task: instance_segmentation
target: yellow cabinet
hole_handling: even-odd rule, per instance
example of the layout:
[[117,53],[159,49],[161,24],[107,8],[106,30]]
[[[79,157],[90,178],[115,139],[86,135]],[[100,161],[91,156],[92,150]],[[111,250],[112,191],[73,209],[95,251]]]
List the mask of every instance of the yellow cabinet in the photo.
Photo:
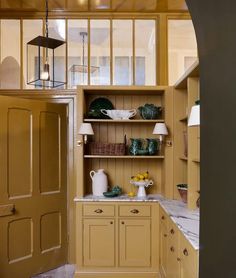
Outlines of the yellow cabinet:
[[162,208],[160,208],[160,246],[160,269],[161,275],[163,278],[167,277],[167,216],[165,212],[164,212]]
[[144,267],[149,267],[151,264],[151,228],[149,219],[119,219],[119,233],[120,263],[119,261],[120,266],[126,266],[133,267],[131,266]]
[[195,250],[193,248],[183,235],[181,233],[180,238],[180,257],[181,261],[180,266],[180,278],[194,278],[198,277],[198,252]]
[[159,210],[159,203],[129,202],[99,202],[87,201],[77,203],[77,254],[76,260],[77,268],[75,277],[102,277],[107,278],[116,277],[149,278],[158,277],[159,269],[159,224],[158,220]]
[[110,266],[110,267],[115,265],[115,226],[114,219],[84,219],[83,226],[83,245],[84,249],[83,250],[84,266]]
[[165,212],[160,206],[160,215],[159,219],[160,227],[160,273],[162,278],[198,278],[198,251],[193,248],[192,246],[169,216]]

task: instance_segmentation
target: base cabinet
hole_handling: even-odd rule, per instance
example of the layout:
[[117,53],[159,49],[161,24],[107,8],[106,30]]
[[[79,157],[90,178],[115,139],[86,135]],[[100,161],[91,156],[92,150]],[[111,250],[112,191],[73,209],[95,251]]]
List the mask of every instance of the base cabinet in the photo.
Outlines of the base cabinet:
[[115,230],[114,225],[115,227],[114,219],[85,219],[83,224],[84,228],[83,235],[83,244],[84,248],[83,252],[84,264],[86,266],[109,266],[111,267],[115,265]]
[[159,207],[158,203],[150,204],[146,204],[137,202],[125,203],[106,202],[106,204],[99,202],[77,203],[77,215],[81,215],[77,222],[77,268],[75,277],[141,277],[158,277],[159,269],[159,242],[158,238],[159,232],[159,223],[158,219]]
[[176,225],[160,206],[160,216],[159,220],[160,224],[160,273],[162,278],[198,278],[198,251],[194,249]]

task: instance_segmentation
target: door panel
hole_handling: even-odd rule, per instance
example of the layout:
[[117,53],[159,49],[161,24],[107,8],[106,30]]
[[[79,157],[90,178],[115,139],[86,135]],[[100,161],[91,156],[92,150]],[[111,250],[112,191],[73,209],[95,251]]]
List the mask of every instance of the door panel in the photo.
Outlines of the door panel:
[[9,278],[15,277],[20,278],[26,278],[38,273],[44,272],[67,262],[67,190],[67,138],[66,109],[64,105],[7,97],[0,97],[0,213],[0,241],[1,245],[0,252],[0,277]]
[[31,111],[27,109],[15,108],[8,109],[7,122],[7,135],[8,155],[7,159],[8,163],[8,172],[7,176],[8,192],[9,198],[24,198],[27,196],[31,196],[32,192],[32,172],[31,170],[33,166],[32,163],[32,122],[32,115]]
[[132,219],[127,219],[123,220],[120,220],[119,224],[120,248],[120,266],[130,266],[145,267],[149,267],[151,263],[151,246],[150,248],[151,241],[150,220],[146,219],[140,220]]
[[[60,114],[56,113],[48,112],[44,111],[40,113],[40,185],[41,193],[47,194],[55,191],[59,191],[61,186],[61,176],[60,178],[61,170],[61,163],[60,152],[61,148],[60,135]],[[53,161],[51,160],[52,156],[54,159]]]
[[115,238],[114,219],[84,219],[84,224],[83,239],[84,243],[83,245],[84,251],[83,249],[84,257],[84,266],[114,266],[115,262]]

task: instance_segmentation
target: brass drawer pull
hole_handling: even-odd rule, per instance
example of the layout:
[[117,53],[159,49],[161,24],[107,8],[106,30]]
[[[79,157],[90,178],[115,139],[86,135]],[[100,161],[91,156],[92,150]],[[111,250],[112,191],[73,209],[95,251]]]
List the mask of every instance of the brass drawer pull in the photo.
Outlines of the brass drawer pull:
[[180,262],[182,260],[178,257],[177,256],[177,261]]
[[138,214],[139,212],[139,210],[135,209],[131,210],[130,212],[134,214]]
[[113,221],[111,221],[110,224],[113,224]]
[[186,248],[183,250],[183,254],[186,256],[188,256],[188,250]]
[[164,234],[164,237],[167,237],[167,234]]
[[101,209],[97,209],[93,212],[99,213],[99,214],[103,213],[103,210]]
[[165,216],[162,216],[161,219],[164,220],[165,220]]
[[125,224],[123,220],[121,223],[123,226]]
[[170,232],[172,234],[176,233],[175,232],[174,229],[171,229]]
[[173,246],[171,246],[170,249],[171,252],[174,252],[175,250]]

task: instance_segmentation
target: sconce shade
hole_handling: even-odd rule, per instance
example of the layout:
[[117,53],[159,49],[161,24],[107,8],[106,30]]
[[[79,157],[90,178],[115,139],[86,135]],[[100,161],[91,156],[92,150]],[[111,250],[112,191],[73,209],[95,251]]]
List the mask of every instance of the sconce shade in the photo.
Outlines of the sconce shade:
[[168,135],[168,131],[166,126],[165,123],[156,123],[153,131],[153,134],[162,135]]
[[92,125],[89,123],[82,123],[79,129],[79,134],[84,135],[94,135],[94,130],[93,132]]
[[192,106],[188,122],[188,126],[190,127],[192,126],[196,126],[200,125],[200,105],[195,105],[193,106]]

